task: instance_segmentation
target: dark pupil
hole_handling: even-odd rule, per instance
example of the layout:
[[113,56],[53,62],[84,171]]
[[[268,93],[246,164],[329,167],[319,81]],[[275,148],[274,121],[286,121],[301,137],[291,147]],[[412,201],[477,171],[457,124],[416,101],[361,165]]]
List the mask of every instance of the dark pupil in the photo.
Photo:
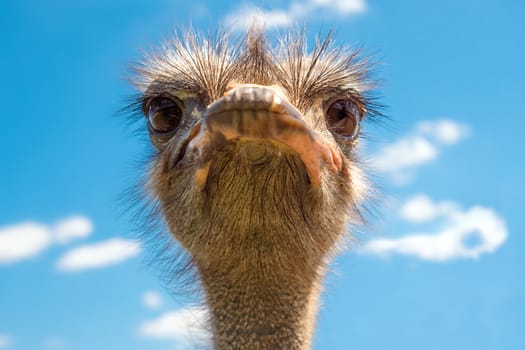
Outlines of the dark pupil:
[[350,102],[346,101],[340,101],[333,104],[328,112],[329,116],[330,116],[337,119],[337,120],[341,120],[346,118],[349,117],[352,107]]
[[177,104],[169,99],[161,99],[153,102],[149,108],[148,117],[151,126],[155,131],[160,132],[167,132],[171,131],[177,127],[180,122],[182,113],[181,109],[179,108]]

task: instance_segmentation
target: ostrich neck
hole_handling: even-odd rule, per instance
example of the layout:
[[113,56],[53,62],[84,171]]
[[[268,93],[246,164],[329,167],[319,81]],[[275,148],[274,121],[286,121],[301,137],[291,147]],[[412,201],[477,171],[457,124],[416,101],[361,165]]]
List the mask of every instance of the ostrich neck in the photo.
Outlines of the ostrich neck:
[[344,186],[336,186],[337,198],[329,188],[312,189],[301,160],[296,155],[284,153],[279,156],[266,155],[257,159],[261,164],[246,159],[245,155],[250,145],[233,144],[221,152],[211,164],[202,201],[198,205],[197,218],[190,226],[195,230],[188,234],[195,240],[189,240],[188,249],[198,270],[210,312],[214,346],[216,350],[310,350],[321,285],[327,261],[338,239],[344,231],[345,215],[324,215],[330,207],[345,210],[346,202],[340,199],[346,194]]
[[246,252],[247,259],[242,259],[237,266],[219,267],[215,264],[214,268],[199,269],[210,313],[214,347],[217,350],[246,350],[250,349],[265,350],[305,350],[310,349],[317,310],[317,305],[324,266],[307,258],[308,261],[286,261],[286,254],[293,255],[285,251],[273,254],[260,254],[247,248],[238,250]]

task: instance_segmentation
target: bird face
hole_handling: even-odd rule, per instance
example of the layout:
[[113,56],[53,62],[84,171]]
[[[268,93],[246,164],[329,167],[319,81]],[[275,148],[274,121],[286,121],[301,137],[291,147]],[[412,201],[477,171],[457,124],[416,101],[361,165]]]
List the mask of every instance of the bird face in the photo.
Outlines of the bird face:
[[[203,187],[206,183],[210,167],[215,155],[229,143],[238,143],[243,145],[239,149],[245,159],[255,164],[266,162],[269,157],[281,157],[281,154],[293,153],[300,157],[312,186],[319,186],[321,182],[321,168],[325,167],[334,172],[342,171],[341,156],[335,145],[330,144],[306,122],[304,116],[279,92],[278,88],[252,84],[240,84],[227,90],[223,96],[207,106],[202,118],[193,125],[177,153],[174,164],[186,157],[194,158],[200,165],[195,173],[195,183]],[[183,112],[164,98],[158,102],[161,106],[155,106],[150,117],[150,125],[153,130],[176,128],[180,121]],[[342,110],[332,111],[335,107],[331,107],[334,124],[348,124],[350,137],[354,137],[357,129],[359,115],[352,114],[350,110]],[[339,107],[340,101],[334,105]],[[168,106],[162,107],[162,102]]]
[[312,53],[307,53],[301,38],[292,38],[278,50],[270,49],[263,34],[253,28],[242,44],[231,50],[224,42],[199,41],[197,36],[191,35],[174,43],[145,63],[140,70],[141,106],[147,121],[150,138],[156,150],[156,157],[149,176],[149,190],[159,203],[170,230],[178,241],[190,252],[194,261],[201,266],[215,266],[218,260],[225,266],[237,266],[244,261],[240,249],[248,256],[264,252],[280,256],[280,261],[286,261],[288,253],[295,251],[301,256],[308,254],[318,263],[333,249],[347,222],[359,220],[358,207],[366,191],[366,183],[356,160],[356,147],[363,120],[372,108],[364,93],[368,87],[366,64],[358,59],[357,54],[340,48],[331,49],[330,38],[318,44]]

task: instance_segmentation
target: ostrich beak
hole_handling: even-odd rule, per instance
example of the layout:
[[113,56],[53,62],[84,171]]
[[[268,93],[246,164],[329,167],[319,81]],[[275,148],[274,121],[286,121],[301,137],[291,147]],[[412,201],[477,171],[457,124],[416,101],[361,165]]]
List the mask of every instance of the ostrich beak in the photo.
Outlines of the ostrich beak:
[[186,141],[187,146],[186,153],[195,155],[201,165],[197,173],[197,183],[202,185],[206,182],[208,170],[213,156],[213,152],[220,149],[231,140],[252,141],[267,141],[284,151],[295,152],[299,155],[307,171],[312,186],[318,186],[321,182],[321,169],[324,165],[333,172],[341,171],[342,165],[341,157],[330,145],[323,141],[323,137],[306,124],[301,113],[272,87],[245,84],[236,87],[226,92],[224,96],[209,105],[206,111],[206,115],[200,123],[194,127]]

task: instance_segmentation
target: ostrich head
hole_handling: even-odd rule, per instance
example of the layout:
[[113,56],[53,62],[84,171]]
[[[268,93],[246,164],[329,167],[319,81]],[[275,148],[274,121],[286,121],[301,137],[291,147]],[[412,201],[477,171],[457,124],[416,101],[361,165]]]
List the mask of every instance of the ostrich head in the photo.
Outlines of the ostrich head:
[[351,50],[333,46],[330,38],[318,42],[312,51],[308,53],[303,35],[288,34],[275,47],[269,44],[264,33],[254,26],[244,38],[230,46],[226,37],[211,40],[188,34],[165,45],[159,52],[148,57],[138,68],[139,103],[147,121],[148,132],[156,154],[148,173],[147,190],[158,204],[171,235],[189,254],[198,274],[210,312],[214,348],[219,349],[306,349],[310,347],[321,283],[326,266],[346,231],[347,224],[360,221],[359,208],[368,188],[357,158],[356,151],[362,123],[375,111],[367,95],[371,87],[367,61]]

